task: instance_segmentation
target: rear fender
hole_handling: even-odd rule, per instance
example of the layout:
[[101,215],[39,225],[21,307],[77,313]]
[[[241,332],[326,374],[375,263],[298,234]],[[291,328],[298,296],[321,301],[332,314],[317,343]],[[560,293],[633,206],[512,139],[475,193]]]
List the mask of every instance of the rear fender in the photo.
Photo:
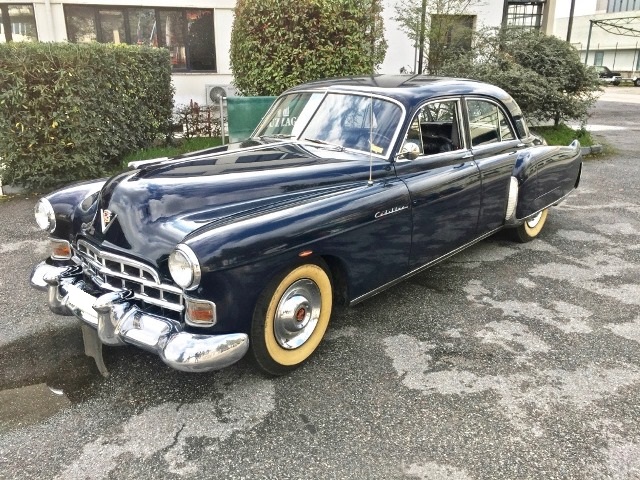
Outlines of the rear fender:
[[514,218],[511,223],[518,225],[525,219],[544,209],[560,202],[578,185],[581,173],[582,157],[579,141],[575,140],[568,146],[538,146],[521,151],[512,175],[518,179],[518,201]]

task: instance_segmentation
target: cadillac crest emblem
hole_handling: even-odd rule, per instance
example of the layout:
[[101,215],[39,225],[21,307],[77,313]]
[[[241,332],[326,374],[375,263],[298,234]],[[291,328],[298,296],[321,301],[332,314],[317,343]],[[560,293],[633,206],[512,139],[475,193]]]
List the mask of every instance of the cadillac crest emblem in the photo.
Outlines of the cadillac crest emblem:
[[117,215],[113,214],[110,210],[103,209],[105,210],[101,210],[101,218],[102,232],[105,233],[108,228],[111,224],[111,222],[115,219]]

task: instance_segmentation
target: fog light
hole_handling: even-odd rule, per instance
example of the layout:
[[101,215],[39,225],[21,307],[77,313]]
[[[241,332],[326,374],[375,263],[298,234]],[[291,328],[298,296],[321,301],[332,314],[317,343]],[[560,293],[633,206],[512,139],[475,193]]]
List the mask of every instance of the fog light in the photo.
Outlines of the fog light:
[[57,239],[50,239],[51,254],[51,258],[55,260],[66,260],[71,258],[72,254],[71,247],[68,241]]
[[185,296],[186,309],[185,320],[187,324],[198,327],[209,327],[215,325],[217,320],[216,315],[216,307],[214,303],[205,300],[193,299]]

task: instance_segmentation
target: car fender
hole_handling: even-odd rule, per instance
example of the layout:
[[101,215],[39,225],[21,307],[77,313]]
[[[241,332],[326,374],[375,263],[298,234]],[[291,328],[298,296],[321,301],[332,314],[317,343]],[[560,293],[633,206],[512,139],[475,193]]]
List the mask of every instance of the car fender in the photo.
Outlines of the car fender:
[[[282,208],[275,207],[221,225],[216,223],[202,228],[185,238],[182,242],[192,249],[200,261],[202,274],[201,284],[195,295],[216,301],[221,319],[231,318],[242,323],[250,317],[255,300],[269,280],[279,273],[303,262],[312,262],[319,257],[333,266],[338,266],[344,276],[340,281],[343,290],[338,296],[353,298],[407,272],[411,243],[411,213],[409,192],[403,182],[394,177],[371,185],[359,183],[337,194],[328,195]],[[241,291],[243,298],[242,304],[227,302]],[[389,240],[384,244],[375,244],[381,237]]]
[[518,199],[514,221],[516,225],[526,218],[560,201],[570,193],[578,184],[581,171],[582,157],[580,143],[576,140],[568,146],[538,146],[525,149],[519,152],[513,172],[513,176],[518,180]]
[[93,218],[96,212],[97,204],[96,200],[107,179],[102,179],[75,183],[44,196],[51,204],[54,210],[56,219],[56,228],[52,235],[58,238],[65,239],[71,241],[73,232],[78,232],[80,224],[87,221],[87,217]]

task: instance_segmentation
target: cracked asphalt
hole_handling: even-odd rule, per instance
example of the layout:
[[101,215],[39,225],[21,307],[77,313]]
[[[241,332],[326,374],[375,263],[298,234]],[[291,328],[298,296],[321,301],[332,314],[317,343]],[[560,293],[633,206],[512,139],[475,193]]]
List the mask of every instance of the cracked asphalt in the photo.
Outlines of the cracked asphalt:
[[103,479],[111,478],[332,479],[640,479],[640,160],[638,156],[640,87],[609,87],[598,103],[590,120],[594,132],[616,148],[616,154],[586,160],[580,189],[551,213],[540,239],[525,245],[512,243],[503,235],[494,236],[441,264],[353,308],[335,313],[325,342],[307,365],[283,378],[266,378],[246,360],[214,374],[186,374],[170,370],[157,357],[133,348],[106,349],[105,360],[112,376],[103,379],[83,351],[80,329],[74,320],[49,313],[44,294],[28,287],[29,270],[46,252],[46,239],[34,224],[32,212],[36,197],[0,200],[0,478]]

